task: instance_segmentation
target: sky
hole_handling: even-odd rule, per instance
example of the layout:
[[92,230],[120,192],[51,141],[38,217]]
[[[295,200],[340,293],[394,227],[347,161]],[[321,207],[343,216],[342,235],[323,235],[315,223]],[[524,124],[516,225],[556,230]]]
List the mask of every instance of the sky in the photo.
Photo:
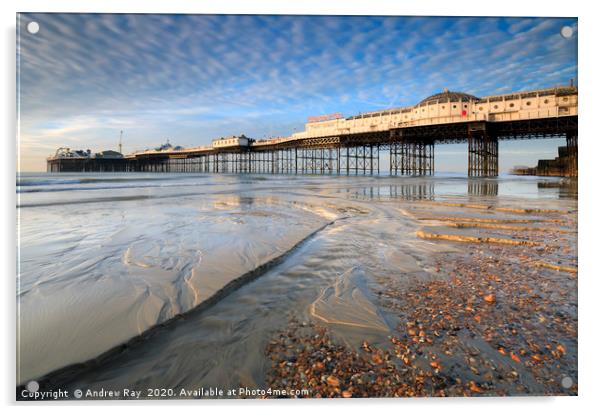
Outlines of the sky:
[[[59,147],[97,151],[117,148],[122,129],[124,153],[157,146],[169,140],[172,144],[187,147],[209,144],[213,138],[236,134],[259,138],[289,135],[303,129],[308,116],[341,112],[345,116],[392,107],[409,106],[445,88],[482,96],[568,84],[572,77],[577,83],[577,18],[499,18],[338,16],[175,15],[124,14],[23,14],[18,19],[17,57],[20,171],[46,171],[45,159]],[[500,171],[506,171],[514,165],[535,165],[539,158],[554,158],[563,140],[553,140],[504,142],[500,147]],[[436,148],[436,171],[466,172],[466,145],[441,145]],[[39,23],[39,31],[33,35],[25,29],[31,20]],[[562,27],[572,26],[574,35],[567,39],[559,34]]]

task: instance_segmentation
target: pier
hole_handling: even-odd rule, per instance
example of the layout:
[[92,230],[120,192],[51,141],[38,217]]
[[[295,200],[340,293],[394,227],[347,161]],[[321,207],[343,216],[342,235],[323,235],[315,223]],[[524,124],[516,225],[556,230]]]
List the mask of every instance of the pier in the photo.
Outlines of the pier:
[[214,139],[211,145],[188,148],[169,147],[123,155],[116,153],[96,157],[89,153],[62,151],[47,159],[47,172],[140,172],[328,174],[365,175],[376,174],[381,170],[380,155],[384,152],[389,152],[389,171],[391,175],[432,175],[435,170],[435,145],[468,142],[468,175],[472,177],[494,177],[498,175],[499,142],[503,140],[562,138],[566,140],[568,159],[563,175],[574,177],[578,176],[578,89],[572,85],[545,89],[482,97],[447,90],[424,99],[414,106],[369,112],[345,118],[340,113],[309,118],[304,130],[286,137],[256,140],[243,136]]

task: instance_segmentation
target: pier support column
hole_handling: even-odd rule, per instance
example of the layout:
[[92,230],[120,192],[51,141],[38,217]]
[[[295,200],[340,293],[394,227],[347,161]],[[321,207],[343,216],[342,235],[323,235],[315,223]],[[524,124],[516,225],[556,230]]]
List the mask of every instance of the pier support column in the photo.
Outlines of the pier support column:
[[493,177],[498,175],[498,148],[499,146],[497,137],[493,137],[489,135],[485,123],[473,124],[468,126],[468,176],[473,177]]
[[277,166],[278,168],[278,154],[276,150],[272,150],[271,152],[270,150],[270,171],[268,171],[272,174],[276,174],[279,172]]
[[390,175],[430,175],[434,174],[434,140],[431,138],[425,138],[403,137],[395,136],[390,144]]
[[288,149],[284,149],[280,151],[279,161],[280,163],[280,172],[283,173],[290,174],[295,172],[295,153],[293,149],[289,148]]
[[567,152],[568,156],[567,158],[566,175],[570,177],[578,177],[578,136],[577,131],[571,131],[566,134],[567,148]]
[[245,154],[245,170],[247,173],[251,173],[251,166],[252,168],[251,157],[252,153],[248,151]]
[[[351,146],[345,147],[343,151],[337,150],[333,151],[332,157],[337,156],[340,158],[346,158],[343,160],[337,160],[336,167],[339,172],[344,168],[346,175],[352,174],[359,175],[359,174],[368,175],[378,173],[379,163],[379,149],[378,145],[369,145]],[[334,164],[334,157],[330,163]]]
[[227,154],[225,153],[219,153],[218,156],[218,171],[221,173],[227,173],[228,171]]
[[298,164],[300,168],[300,172],[306,174],[329,174],[338,173],[340,170],[340,152],[338,148],[302,148],[295,152],[298,160]]
[[286,151],[288,155],[287,156],[287,173],[291,174],[296,174],[296,154],[294,149],[287,149]]

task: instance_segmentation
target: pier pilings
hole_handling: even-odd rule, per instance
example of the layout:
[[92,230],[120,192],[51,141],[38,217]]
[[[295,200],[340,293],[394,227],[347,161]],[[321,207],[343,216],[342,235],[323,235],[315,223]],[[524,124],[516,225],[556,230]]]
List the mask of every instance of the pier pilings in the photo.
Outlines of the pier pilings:
[[434,175],[434,140],[430,139],[418,139],[409,137],[405,138],[403,137],[399,140],[392,141],[390,145],[390,171],[391,175]]
[[578,135],[576,130],[570,131],[566,134],[567,150],[567,165],[566,167],[568,177],[578,177]]
[[498,157],[499,145],[498,138],[491,135],[487,129],[486,123],[469,124],[468,131],[468,176],[473,177],[493,177],[498,175]]
[[389,155],[389,174],[394,175],[422,176],[435,174],[435,145],[467,143],[468,177],[496,177],[499,172],[499,141],[550,138],[565,138],[567,155],[562,161],[562,168],[559,174],[574,177],[578,175],[577,116],[558,118],[517,120],[498,122],[494,119],[431,125],[405,123],[391,124],[388,130],[302,138],[277,141],[264,140],[228,147],[206,147],[198,149],[170,151],[147,151],[120,158],[51,157],[47,159],[47,172],[157,172],[313,174],[368,175],[379,174],[381,166],[381,155]]

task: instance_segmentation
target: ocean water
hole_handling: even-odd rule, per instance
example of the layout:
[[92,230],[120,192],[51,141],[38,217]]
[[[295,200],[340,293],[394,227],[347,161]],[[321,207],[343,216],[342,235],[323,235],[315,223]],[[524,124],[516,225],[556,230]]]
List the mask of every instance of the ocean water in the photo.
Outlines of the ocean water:
[[267,362],[262,353],[269,335],[286,325],[290,317],[319,320],[331,324],[344,340],[354,345],[363,338],[385,344],[395,319],[375,303],[372,288],[379,278],[393,276],[409,279],[429,276],[433,254],[442,251],[462,251],[458,245],[428,242],[414,237],[420,225],[410,207],[416,203],[443,201],[482,203],[489,205],[576,210],[576,185],[563,179],[504,176],[493,179],[471,179],[450,173],[431,177],[167,174],[23,174],[17,177],[19,237],[17,295],[18,313],[17,384],[46,377],[74,387],[161,386],[214,386],[261,385]]

